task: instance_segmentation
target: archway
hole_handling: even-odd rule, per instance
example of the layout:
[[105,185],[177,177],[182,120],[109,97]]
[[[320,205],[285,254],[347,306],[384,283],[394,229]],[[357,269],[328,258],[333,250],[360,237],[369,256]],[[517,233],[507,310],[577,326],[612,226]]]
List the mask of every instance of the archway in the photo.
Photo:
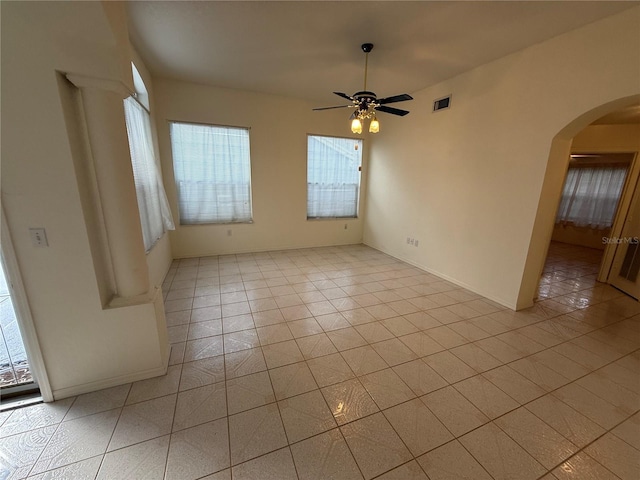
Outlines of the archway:
[[518,310],[532,306],[543,269],[552,234],[555,215],[559,204],[565,175],[568,165],[572,140],[575,135],[600,117],[628,106],[640,103],[640,95],[634,95],[615,100],[596,107],[586,112],[575,119],[558,132],[552,141],[543,183],[529,246],[516,306]]

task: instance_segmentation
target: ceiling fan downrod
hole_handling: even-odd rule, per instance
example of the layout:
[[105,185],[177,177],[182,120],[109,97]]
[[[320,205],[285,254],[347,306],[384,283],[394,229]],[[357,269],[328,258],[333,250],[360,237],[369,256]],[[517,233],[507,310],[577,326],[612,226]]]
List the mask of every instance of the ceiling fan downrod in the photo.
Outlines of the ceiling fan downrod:
[[367,43],[360,45],[364,53],[365,51],[365,59],[364,80],[364,86],[363,91],[367,91],[367,82],[368,60],[368,55],[372,50],[374,45],[371,43]]

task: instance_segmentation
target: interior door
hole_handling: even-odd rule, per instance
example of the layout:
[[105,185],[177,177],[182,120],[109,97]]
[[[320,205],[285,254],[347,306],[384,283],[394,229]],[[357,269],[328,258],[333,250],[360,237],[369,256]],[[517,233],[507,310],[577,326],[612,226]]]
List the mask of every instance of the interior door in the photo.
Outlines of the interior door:
[[617,239],[612,239],[617,245],[609,279],[609,283],[638,300],[640,300],[640,189],[637,181],[636,184],[631,204],[623,227],[621,237]]

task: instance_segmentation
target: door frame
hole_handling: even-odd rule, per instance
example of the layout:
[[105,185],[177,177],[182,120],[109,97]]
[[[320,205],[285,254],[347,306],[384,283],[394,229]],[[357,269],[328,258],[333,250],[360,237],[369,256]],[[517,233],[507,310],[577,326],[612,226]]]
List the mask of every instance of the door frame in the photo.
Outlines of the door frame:
[[[640,176],[640,152],[633,152],[635,155],[631,162],[628,173],[627,180],[620,198],[616,216],[610,232],[610,237],[620,237],[622,233],[626,219],[634,197],[635,190],[638,184],[638,179]],[[613,262],[618,245],[610,244],[606,245],[600,271],[596,280],[609,284],[612,273]]]
[[0,228],[1,236],[1,254],[13,305],[16,314],[17,322],[22,338],[31,371],[38,384],[43,401],[50,402],[54,400],[36,330],[18,264],[3,206],[0,212],[1,222]]
[[[572,150],[570,155],[583,154],[615,154],[624,153],[632,156],[623,188],[620,195],[616,212],[609,234],[610,238],[620,236],[633,198],[634,188],[640,174],[640,169],[639,152],[630,151],[626,148],[619,149],[615,148],[589,148],[583,149]],[[604,248],[597,277],[597,281],[609,284],[609,279],[617,246],[618,245],[607,243]],[[566,180],[566,172],[563,184]]]
[[[628,287],[637,289],[640,282],[640,278],[636,283],[629,280],[621,280],[619,276],[623,259],[627,252],[629,245],[625,243],[617,243],[612,245],[613,254],[611,266],[608,277],[607,283],[640,301],[640,297],[635,289],[633,293],[625,289]],[[640,215],[640,180],[636,177],[634,184],[629,187],[629,195],[631,199],[625,215],[621,220],[621,229],[620,234],[616,237],[620,238],[625,236],[627,225],[627,221],[630,221],[629,214],[633,211],[636,215]],[[621,283],[615,284],[614,280]]]
[[[626,179],[619,197],[616,213],[609,234],[610,238],[620,237],[622,233],[627,215],[632,203],[633,198],[636,185],[640,176],[640,152],[635,152],[631,151],[627,148],[620,149],[606,148],[591,148],[571,150],[569,157],[572,155],[589,154],[606,154],[623,153],[628,154],[632,157],[630,161]],[[610,279],[613,275],[612,268],[617,249],[619,245],[607,243],[603,251],[596,279],[599,282],[611,285]],[[567,169],[565,172],[560,193],[561,196],[566,180],[569,165],[567,161]],[[550,236],[549,243],[546,247],[545,262],[552,239]],[[542,280],[540,276],[536,289],[536,293]],[[536,294],[533,298],[537,298]]]

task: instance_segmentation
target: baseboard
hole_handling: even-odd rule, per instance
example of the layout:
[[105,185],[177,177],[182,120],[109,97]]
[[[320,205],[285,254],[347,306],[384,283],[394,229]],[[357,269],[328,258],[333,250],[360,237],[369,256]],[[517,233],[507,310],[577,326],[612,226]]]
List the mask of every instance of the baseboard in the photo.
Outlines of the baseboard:
[[427,272],[436,276],[444,280],[466,289],[485,298],[495,302],[512,310],[516,311],[518,306],[514,303],[487,293],[442,273],[411,260],[391,253],[382,248],[363,242],[366,245],[372,248]]
[[167,373],[169,355],[166,355],[167,360],[166,365],[144,371],[97,381],[74,386],[61,389],[53,390],[54,400],[60,400],[65,398],[92,392],[121,385],[151,378],[163,375]]
[[363,241],[355,242],[338,243],[298,246],[280,246],[269,247],[262,249],[244,249],[218,253],[207,253],[183,255],[178,255],[174,257],[174,260],[205,257],[210,256],[239,255],[250,253],[262,253],[295,250],[319,248],[338,247],[357,245],[364,245]]

